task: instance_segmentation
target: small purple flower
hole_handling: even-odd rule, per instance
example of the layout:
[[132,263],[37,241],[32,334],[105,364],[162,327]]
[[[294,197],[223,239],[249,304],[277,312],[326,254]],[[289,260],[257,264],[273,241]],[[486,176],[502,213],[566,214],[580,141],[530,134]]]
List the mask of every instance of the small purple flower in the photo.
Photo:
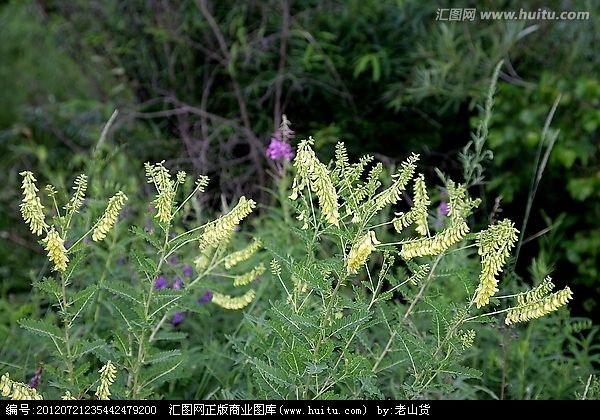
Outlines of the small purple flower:
[[211,290],[207,290],[198,300],[197,303],[200,304],[204,304],[212,301],[213,297],[213,293]]
[[177,277],[174,282],[171,288],[175,290],[178,290],[182,288],[184,284],[183,280],[179,277]]
[[193,273],[193,269],[190,265],[186,264],[182,267],[182,272],[185,277],[191,277]]
[[157,290],[159,290],[167,287],[168,286],[168,282],[166,278],[164,276],[160,276],[155,280],[154,284],[154,288]]
[[43,369],[43,367],[41,366],[37,368],[35,373],[31,379],[28,385],[29,387],[34,389],[38,387],[41,377]]
[[442,201],[438,207],[438,209],[439,213],[444,216],[447,216],[449,212],[449,207],[448,203]]
[[173,316],[171,320],[172,325],[175,327],[176,327],[184,321],[185,317],[185,312],[176,312]]
[[167,260],[169,264],[174,265],[178,263],[179,259],[177,255],[171,255]]
[[274,137],[272,137],[269,145],[266,151],[266,156],[272,160],[277,161],[285,160],[290,161],[294,157],[294,153],[290,144],[286,142],[280,140]]

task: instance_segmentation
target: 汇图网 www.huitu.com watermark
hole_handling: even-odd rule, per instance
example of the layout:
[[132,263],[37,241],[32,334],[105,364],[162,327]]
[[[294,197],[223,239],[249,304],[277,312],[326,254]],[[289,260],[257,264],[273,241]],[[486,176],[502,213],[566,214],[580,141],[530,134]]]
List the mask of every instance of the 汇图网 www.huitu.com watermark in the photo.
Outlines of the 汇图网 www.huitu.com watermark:
[[441,21],[473,21],[477,19],[482,20],[588,20],[590,16],[590,11],[564,11],[558,12],[545,9],[539,9],[532,11],[526,10],[521,8],[519,11],[498,11],[478,10],[475,8],[438,8],[436,14],[436,20]]

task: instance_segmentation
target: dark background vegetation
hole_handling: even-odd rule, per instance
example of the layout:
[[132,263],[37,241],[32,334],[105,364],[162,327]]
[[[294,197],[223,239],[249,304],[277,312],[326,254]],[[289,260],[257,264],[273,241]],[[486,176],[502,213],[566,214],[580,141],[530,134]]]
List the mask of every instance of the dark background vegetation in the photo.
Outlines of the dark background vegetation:
[[[543,7],[558,11],[590,11],[589,21],[493,21],[439,22],[434,19],[439,2],[400,0],[248,0],[244,1],[166,0],[16,0],[0,2],[0,294],[3,310],[26,301],[31,279],[43,264],[44,254],[19,218],[19,172],[26,169],[38,173],[40,184],[64,185],[95,156],[105,160],[105,176],[121,186],[142,190],[142,162],[166,160],[168,166],[212,177],[205,205],[214,212],[244,193],[269,205],[274,168],[263,153],[284,112],[293,123],[298,140],[312,135],[324,161],[331,156],[337,140],[345,141],[353,158],[369,152],[390,165],[413,151],[422,154],[427,179],[435,180],[434,166],[460,180],[459,152],[469,140],[496,62],[503,61],[488,145],[496,157],[486,168],[486,184],[471,191],[484,199],[483,218],[489,214],[499,195],[504,215],[521,225],[544,120],[557,96],[562,95],[552,126],[560,131],[536,195],[516,271],[524,277],[534,256],[539,270],[551,271],[558,284],[569,284],[575,291],[574,313],[599,321],[600,187],[600,82],[598,78],[599,4],[593,1],[508,1],[448,2],[447,7],[475,7],[479,10],[536,10]],[[94,154],[101,130],[115,109],[119,111],[106,139],[111,153]],[[2,322],[13,322],[20,315],[13,313]]]

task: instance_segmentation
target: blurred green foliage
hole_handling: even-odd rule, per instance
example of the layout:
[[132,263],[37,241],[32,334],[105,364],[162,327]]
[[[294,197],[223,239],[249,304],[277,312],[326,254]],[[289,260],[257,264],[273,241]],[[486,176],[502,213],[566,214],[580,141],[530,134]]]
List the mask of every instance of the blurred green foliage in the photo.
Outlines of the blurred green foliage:
[[[498,94],[489,141],[489,145],[495,156],[490,169],[492,175],[488,187],[491,192],[502,196],[505,202],[517,207],[526,191],[532,175],[536,151],[541,140],[540,129],[553,102],[560,96],[560,102],[551,127],[560,131],[543,174],[542,186],[543,192],[536,197],[536,208],[543,209],[549,224],[556,230],[553,243],[545,243],[544,250],[553,259],[558,259],[571,265],[568,272],[576,273],[573,280],[595,288],[595,293],[600,293],[598,281],[600,249],[600,208],[597,204],[600,194],[600,81],[592,76],[583,76],[576,78],[566,78],[550,72],[544,72],[538,84],[523,87],[514,85],[503,85]],[[537,233],[533,228],[527,232],[528,236]],[[588,301],[586,305],[591,309],[594,301]],[[538,225],[538,230],[547,227]]]

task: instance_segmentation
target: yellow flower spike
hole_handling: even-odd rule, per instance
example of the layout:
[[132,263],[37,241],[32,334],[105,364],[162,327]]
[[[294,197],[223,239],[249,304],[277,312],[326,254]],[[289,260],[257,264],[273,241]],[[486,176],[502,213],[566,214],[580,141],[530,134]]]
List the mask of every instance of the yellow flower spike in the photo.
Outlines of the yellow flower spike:
[[99,370],[100,376],[100,383],[97,388],[95,395],[101,400],[108,400],[111,394],[109,389],[116,379],[116,375],[117,371],[115,367],[110,360]]
[[185,182],[187,175],[185,171],[178,171],[176,175],[176,180],[178,184],[182,184],[185,183]]
[[348,274],[356,274],[360,268],[364,265],[371,253],[376,249],[375,245],[380,243],[375,236],[374,231],[369,231],[354,243],[348,255],[346,265]]
[[52,226],[50,230],[49,230],[45,239],[43,239],[44,247],[48,254],[48,258],[54,265],[54,271],[59,271],[63,272],[66,270],[69,259],[67,255],[67,251],[64,245],[64,240],[55,230]]
[[270,266],[273,276],[277,276],[281,275],[281,267],[280,263],[276,259],[272,259],[270,262]]
[[230,212],[207,225],[200,239],[200,248],[205,249],[218,246],[232,234],[238,224],[251,213],[256,206],[256,204],[253,200],[249,200],[242,196],[239,200],[238,204]]
[[402,212],[395,214],[395,217],[392,222],[395,229],[398,233],[401,233],[403,229],[411,225],[414,221],[415,213],[410,211],[406,213]]
[[243,249],[239,251],[233,253],[226,257],[224,264],[225,268],[229,269],[237,265],[242,262],[246,261],[262,246],[262,242],[258,239],[254,239],[253,242]]
[[[416,163],[419,159],[419,155],[412,153],[401,165],[399,172],[393,176],[394,182],[391,186],[374,197],[374,211],[377,212],[381,210],[388,205],[397,203],[401,198],[401,193],[405,190],[408,183],[411,179],[416,169]],[[366,202],[367,205],[371,206],[371,202]]]
[[534,300],[534,297],[530,298],[525,304],[510,308],[505,319],[505,324],[510,325],[516,323],[524,322],[541,317],[555,311],[568,303],[568,301],[572,299],[573,294],[569,287],[566,288],[557,292],[548,295],[540,299]]
[[464,349],[470,348],[473,344],[476,336],[476,332],[471,329],[469,330],[464,331],[459,335],[459,339],[461,343],[463,351]]
[[128,198],[123,192],[119,191],[111,198],[110,198],[106,209],[104,213],[98,221],[92,233],[92,237],[93,241],[99,241],[104,239],[116,222],[121,209]]
[[145,162],[145,170],[148,183],[154,184],[157,191],[156,199],[153,202],[157,210],[156,218],[163,223],[168,223],[171,221],[175,195],[175,185],[167,168],[164,167],[164,161],[152,165]]
[[265,266],[261,263],[256,267],[249,272],[235,277],[233,283],[233,285],[237,287],[246,285],[252,282],[257,278],[263,274],[266,270]]
[[414,212],[414,221],[416,225],[416,230],[420,235],[424,236],[428,234],[427,214],[428,206],[432,203],[429,199],[424,179],[424,175],[420,174],[415,180],[414,189],[414,205],[411,211]]
[[239,310],[244,308],[252,302],[256,295],[254,290],[250,289],[243,295],[238,297],[234,297],[215,292],[213,294],[212,302],[221,307],[225,309],[234,310]]
[[266,270],[265,266],[261,263],[256,267],[251,270],[245,274],[237,276],[233,279],[233,285],[237,287],[246,285],[251,283],[255,280],[260,276],[264,274]]
[[438,255],[446,250],[461,240],[469,231],[469,226],[463,221],[459,222],[447,227],[444,231],[438,233],[430,238],[424,238],[403,244],[400,255],[404,260],[409,260],[413,258],[418,257]]
[[36,390],[23,383],[17,382],[11,380],[8,373],[5,373],[0,379],[0,392],[3,397],[10,397],[11,400],[41,400],[44,398]]
[[[74,192],[69,202],[65,207],[65,210],[69,213],[73,213],[78,212],[82,205],[84,201],[85,195],[87,188],[87,175],[81,174],[76,177],[73,188]],[[51,190],[50,193],[55,192]]]
[[8,373],[4,373],[0,378],[0,391],[2,396],[4,397],[8,397],[11,393],[12,381],[11,381]]
[[478,234],[477,241],[482,267],[479,286],[476,289],[475,302],[478,308],[488,304],[490,299],[498,290],[498,280],[497,276],[501,272],[506,260],[509,256],[509,252],[517,240],[517,231],[510,220],[505,219],[483,231]]
[[331,224],[339,226],[339,208],[337,192],[330,177],[330,173],[326,166],[319,161],[311,147],[315,143],[311,136],[308,140],[303,140],[298,146],[297,154],[294,160],[294,166],[297,171],[297,176],[294,180],[292,188],[292,193],[290,197],[293,200],[297,199],[298,193],[307,187],[314,192],[317,197],[324,219]]
[[20,203],[21,214],[24,220],[29,226],[32,233],[38,236],[41,236],[43,230],[48,226],[45,221],[45,217],[43,212],[44,208],[38,196],[37,195],[38,189],[35,184],[36,180],[31,171],[25,171],[20,173],[23,178],[22,186],[23,192],[23,199],[21,205]]

